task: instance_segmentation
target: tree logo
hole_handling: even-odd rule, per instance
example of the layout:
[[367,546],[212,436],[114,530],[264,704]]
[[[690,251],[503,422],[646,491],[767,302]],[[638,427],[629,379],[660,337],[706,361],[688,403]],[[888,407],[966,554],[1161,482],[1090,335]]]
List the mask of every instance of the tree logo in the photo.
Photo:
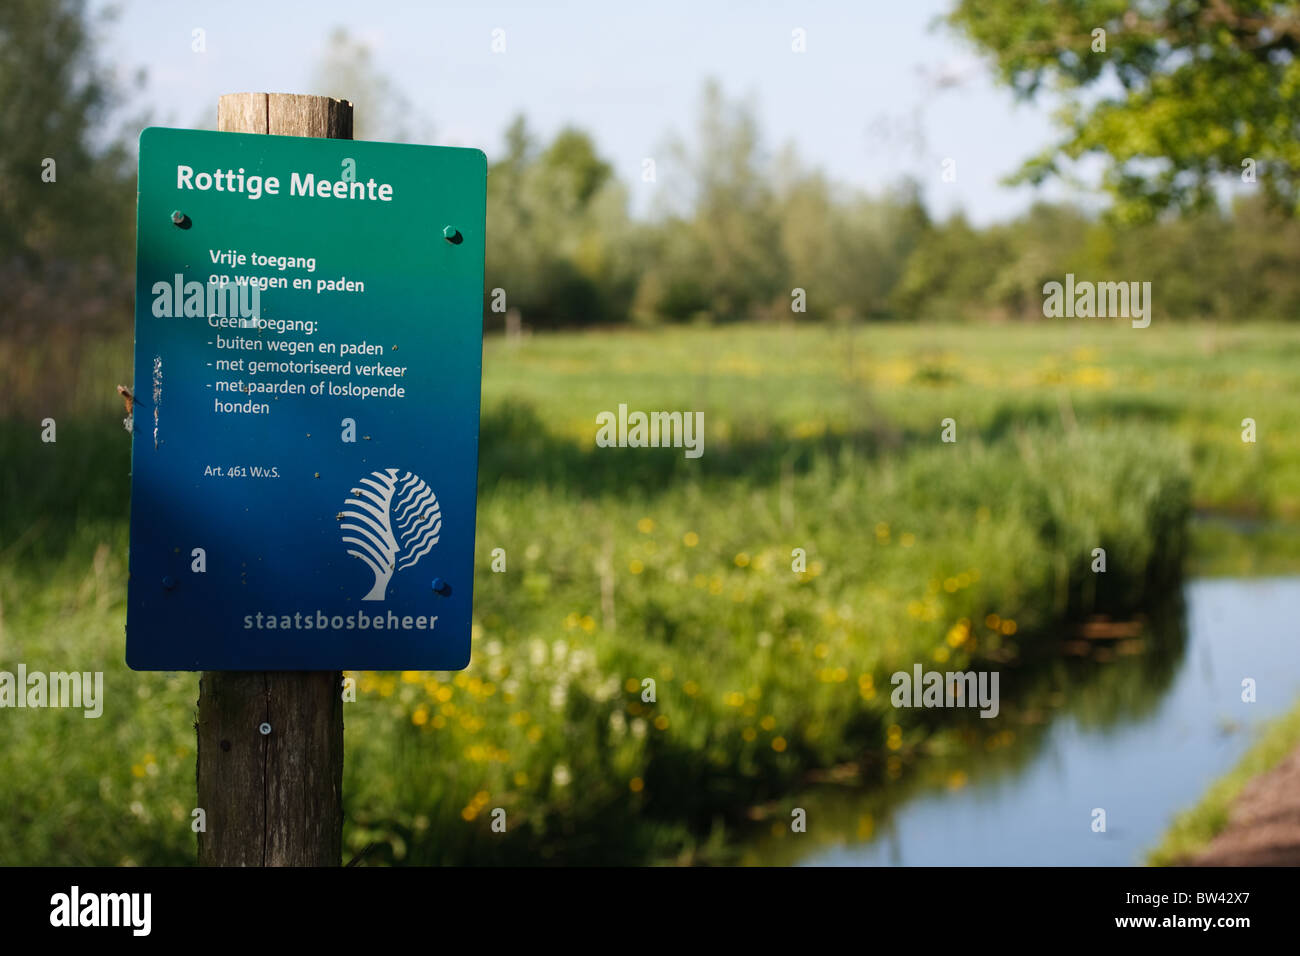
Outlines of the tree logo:
[[394,571],[412,567],[438,542],[441,525],[440,507],[432,489],[425,481],[409,471],[398,478],[399,469],[389,468],[364,478],[345,501],[345,510],[340,513],[343,542],[351,546],[346,553],[362,560],[374,574],[375,584],[362,600],[385,601],[387,587]]

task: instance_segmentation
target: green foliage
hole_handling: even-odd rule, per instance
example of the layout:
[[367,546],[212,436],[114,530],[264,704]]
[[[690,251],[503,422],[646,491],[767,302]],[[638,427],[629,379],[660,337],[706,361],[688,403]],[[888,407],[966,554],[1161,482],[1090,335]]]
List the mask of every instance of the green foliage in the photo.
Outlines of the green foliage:
[[537,151],[522,116],[507,130],[507,154],[488,169],[487,289],[486,316],[498,322],[491,290],[500,288],[506,291],[506,307],[519,309],[529,324],[537,327],[614,322],[625,316],[635,279],[637,234],[626,213],[627,195],[586,134],[570,129],[562,130],[545,150]]
[[689,143],[679,138],[671,146],[675,175],[685,175],[688,183],[691,217],[687,223],[671,224],[664,241],[674,242],[680,230],[685,246],[699,252],[691,259],[711,315],[728,320],[766,311],[783,289],[779,231],[768,159],[763,152],[757,120],[751,105],[727,102],[716,80],[706,85],[694,133]]
[[1291,250],[1300,248],[1300,223],[1272,208],[1262,196],[1239,199],[1228,211],[1212,209],[1175,219],[1117,228],[1107,221],[1090,218],[1072,207],[1040,203],[1013,221],[976,230],[960,215],[924,229],[891,296],[897,313],[926,320],[1042,319],[1044,284],[1072,273],[1080,280],[1150,281],[1153,293],[1156,322],[1201,318],[1290,320],[1300,313],[1300,274]]
[[[17,256],[34,265],[106,252],[119,267],[130,262],[123,249],[105,245],[105,235],[120,236],[129,228],[133,203],[120,143],[97,149],[90,144],[120,95],[110,72],[93,55],[95,24],[87,20],[81,0],[13,0],[0,8],[0,94],[6,107],[0,113],[0,250],[0,263]],[[57,161],[57,180],[52,183],[41,179],[46,157]],[[67,222],[80,222],[79,230],[66,229]]]
[[1008,264],[1010,253],[1001,237],[984,237],[968,224],[963,216],[957,214],[941,226],[928,229],[923,233],[915,251],[907,261],[903,274],[893,294],[896,307],[902,314],[928,319],[951,320],[971,314],[972,303],[988,303],[990,287],[989,278],[994,271]]
[[53,327],[102,330],[125,314],[130,300],[131,231],[134,208],[133,178],[122,141],[107,128],[110,111],[120,104],[123,93],[110,70],[95,55],[94,42],[100,21],[88,19],[81,0],[13,0],[0,7],[0,184],[0,284],[6,290],[0,312],[0,334],[29,342]]
[[[921,451],[873,466],[854,455],[814,455],[786,492],[800,505],[790,526],[782,526],[779,487],[739,480],[678,482],[638,502],[610,491],[593,500],[560,486],[498,485],[483,503],[479,540],[513,545],[508,574],[480,573],[474,665],[461,675],[362,675],[362,700],[348,717],[360,740],[392,740],[393,747],[353,747],[347,778],[354,848],[378,840],[392,861],[431,863],[545,858],[575,862],[625,862],[644,852],[679,852],[709,823],[792,787],[804,772],[887,749],[888,727],[898,723],[910,765],[932,732],[933,715],[897,712],[888,702],[889,674],[918,660],[959,669],[993,661],[1013,671],[1020,656],[1034,659],[1064,613],[1097,609],[1123,613],[1148,596],[1148,580],[1178,565],[1185,468],[1171,448],[1123,434],[1081,436],[1065,442],[1034,432],[1019,451],[1009,443]],[[1070,596],[1069,582],[1089,578],[1086,544],[1104,541],[1119,572],[1106,578],[1107,593]],[[513,829],[502,839],[486,826],[492,808],[505,807]],[[791,545],[809,547],[808,572],[791,572]],[[1018,628],[1013,637],[984,623],[992,611]],[[646,678],[656,681],[656,702],[641,699]]]
[[[773,161],[763,147],[752,106],[728,102],[716,82],[706,85],[691,145],[679,138],[672,142],[666,183],[659,194],[661,217],[648,226],[651,256],[638,288],[632,316],[642,322],[735,320],[739,318],[850,319],[888,316],[890,292],[902,272],[904,262],[928,220],[914,183],[908,183],[876,200],[829,182],[819,171],[806,168],[789,145]],[[791,299],[796,288],[806,292],[806,312],[793,312]]]
[[[1037,183],[1068,171],[1068,164],[1090,155],[1105,161],[1104,185],[1115,197],[1114,215],[1124,222],[1148,221],[1166,208],[1187,211],[1214,209],[1218,184],[1242,173],[1243,161],[1253,158],[1258,182],[1278,205],[1292,213],[1300,206],[1300,146],[1294,134],[1294,118],[1300,108],[1300,3],[1253,0],[1162,0],[1136,5],[1120,0],[958,0],[946,20],[992,58],[998,77],[1025,99],[1049,90],[1066,98],[1058,118],[1064,137],[1024,165],[1015,180]],[[1093,33],[1104,29],[1104,51]]]
[[[894,317],[889,291],[897,287],[915,249],[927,234],[929,223],[916,183],[907,181],[878,200],[836,188],[819,173],[803,170],[790,152],[778,180],[782,185],[777,198],[782,253],[791,286],[805,289],[808,297],[806,314],[795,315],[795,319],[846,320]],[[777,305],[789,315],[790,302],[783,298]]]

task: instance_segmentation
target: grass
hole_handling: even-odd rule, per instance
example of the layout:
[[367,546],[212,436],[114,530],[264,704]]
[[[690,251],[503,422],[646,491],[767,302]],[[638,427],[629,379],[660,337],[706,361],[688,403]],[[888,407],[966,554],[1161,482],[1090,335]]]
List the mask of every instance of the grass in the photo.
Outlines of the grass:
[[1269,723],[1262,731],[1258,739],[1233,769],[1213,785],[1194,807],[1178,815],[1158,846],[1149,852],[1147,862],[1153,866],[1179,865],[1190,861],[1227,827],[1231,807],[1246,785],[1255,778],[1272,770],[1300,744],[1300,702],[1287,714]]
[[[960,437],[992,440],[1035,425],[1054,431],[1134,422],[1185,441],[1194,454],[1193,506],[1237,515],[1300,518],[1300,410],[1291,398],[1300,384],[1300,327],[1277,325],[1192,325],[1134,330],[1108,324],[1080,322],[1026,326],[872,326],[864,328],[728,327],[661,333],[617,333],[613,350],[604,334],[578,334],[534,338],[518,349],[494,340],[485,354],[484,405],[506,400],[531,408],[554,432],[589,443],[595,414],[621,399],[632,408],[688,407],[706,411],[709,440],[798,446],[815,440],[886,451],[937,438],[942,418],[954,417]],[[1241,421],[1255,418],[1258,442],[1243,444]],[[775,472],[776,460],[742,464]],[[706,451],[706,467],[723,465]]]
[[[816,769],[857,760],[877,787],[903,787],[931,753],[962,746],[966,730],[953,712],[895,711],[887,702],[888,674],[921,660],[929,668],[999,667],[1030,700],[1038,677],[1056,665],[1055,633],[1065,618],[1097,610],[1122,616],[1151,604],[1175,582],[1188,551],[1189,506],[1270,521],[1300,515],[1293,409],[1300,331],[1281,327],[1128,330],[1080,324],[1021,328],[721,328],[536,337],[515,345],[496,338],[485,347],[474,663],[462,674],[358,674],[359,700],[347,705],[346,846],[372,863],[683,860],[719,851],[747,808],[790,791]],[[194,675],[132,674],[122,664],[129,453],[109,370],[129,368],[129,347],[114,341],[86,352],[85,371],[0,431],[0,667],[104,670],[108,704],[98,721],[51,709],[11,720],[0,753],[0,801],[19,817],[0,837],[0,863],[159,863],[192,861]],[[642,409],[705,411],[705,456],[692,462],[678,450],[595,449],[595,415],[623,403]],[[35,421],[58,416],[58,444],[41,445]],[[1257,418],[1259,443],[1240,442],[1240,418]],[[1108,574],[1089,572],[1092,548],[1107,548]],[[957,420],[957,444],[939,442],[940,420]],[[507,552],[506,573],[490,571],[493,548]],[[489,828],[494,809],[507,811],[507,834]],[[1278,562],[1291,561],[1286,535],[1278,535]]]

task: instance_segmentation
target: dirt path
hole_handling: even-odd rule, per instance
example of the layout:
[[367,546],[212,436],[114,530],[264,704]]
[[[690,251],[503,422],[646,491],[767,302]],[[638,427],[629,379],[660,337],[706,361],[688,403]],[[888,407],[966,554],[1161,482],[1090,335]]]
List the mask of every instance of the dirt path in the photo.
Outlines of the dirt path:
[[1291,866],[1300,865],[1300,748],[1296,748],[1273,770],[1250,781],[1230,807],[1228,826],[1198,855],[1191,860],[1192,865],[1209,866]]

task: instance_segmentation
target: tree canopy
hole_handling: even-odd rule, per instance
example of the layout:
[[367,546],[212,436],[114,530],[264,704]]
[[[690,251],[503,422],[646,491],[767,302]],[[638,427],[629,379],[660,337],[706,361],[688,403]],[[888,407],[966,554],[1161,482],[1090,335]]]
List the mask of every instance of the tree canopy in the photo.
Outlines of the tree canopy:
[[1066,173],[1070,162],[1092,155],[1103,158],[1103,186],[1114,196],[1113,214],[1122,221],[1145,221],[1166,210],[1202,210],[1216,203],[1216,188],[1229,177],[1253,177],[1272,202],[1293,216],[1300,208],[1300,64],[1295,57],[1300,41],[1300,1],[1242,0],[958,0],[946,21],[992,58],[997,76],[1023,98],[1032,99],[1047,90],[1062,95],[1065,104],[1057,115],[1063,138],[1024,164],[1014,180],[1037,183]]

